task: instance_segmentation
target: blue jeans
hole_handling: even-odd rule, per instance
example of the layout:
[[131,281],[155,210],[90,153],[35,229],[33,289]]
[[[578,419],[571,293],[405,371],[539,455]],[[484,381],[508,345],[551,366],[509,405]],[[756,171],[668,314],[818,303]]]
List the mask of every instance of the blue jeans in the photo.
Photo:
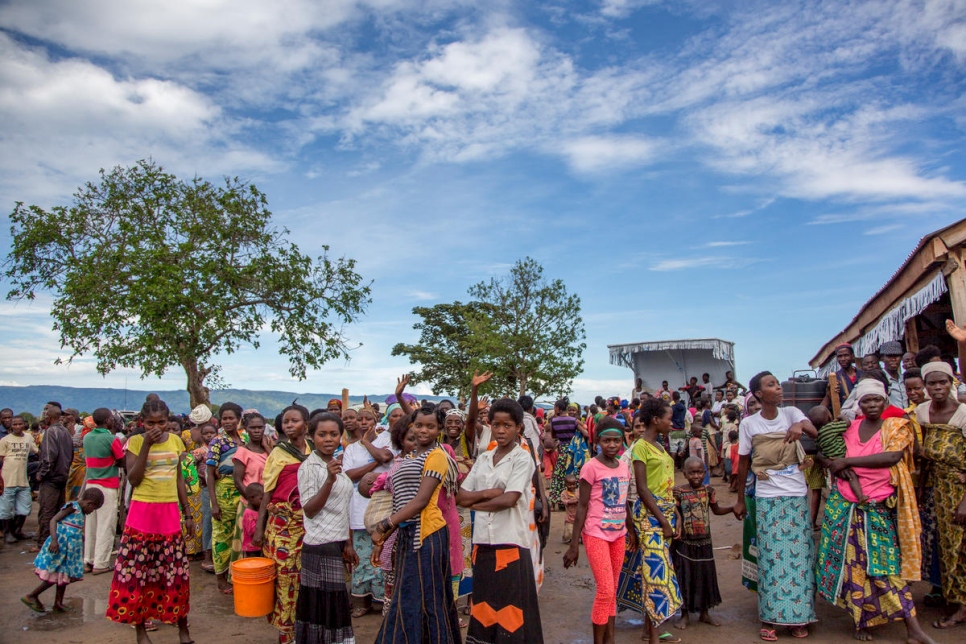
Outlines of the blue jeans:
[[22,487],[6,487],[3,491],[2,497],[0,497],[0,520],[6,520],[11,519],[15,516],[28,516],[31,511],[32,503],[31,490],[27,485]]

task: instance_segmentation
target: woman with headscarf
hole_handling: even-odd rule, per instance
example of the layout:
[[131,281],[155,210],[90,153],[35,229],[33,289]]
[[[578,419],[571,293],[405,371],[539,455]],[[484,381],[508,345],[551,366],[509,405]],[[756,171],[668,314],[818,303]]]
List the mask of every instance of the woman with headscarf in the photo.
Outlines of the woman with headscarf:
[[[855,628],[855,639],[866,641],[873,639],[867,629],[894,621],[905,620],[908,642],[932,642],[919,626],[909,583],[920,580],[920,529],[916,499],[911,476],[915,438],[908,420],[897,418],[883,419],[882,414],[889,402],[887,391],[879,380],[867,379],[859,382],[854,391],[863,416],[853,421],[843,435],[846,449],[844,457],[830,459],[821,454],[818,459],[838,478],[826,503],[817,563],[818,592],[826,600],[849,611]],[[856,475],[868,500],[861,502],[843,475],[850,468]]]
[[744,497],[747,473],[755,471],[756,532],[758,547],[758,610],[761,623],[760,638],[765,641],[777,641],[776,626],[787,626],[794,638],[808,637],[808,624],[816,621],[814,606],[815,579],[814,568],[815,558],[807,495],[807,485],[801,467],[804,457],[799,438],[804,433],[814,438],[818,431],[797,407],[781,407],[783,386],[775,376],[768,371],[757,374],[748,387],[763,407],[759,413],[744,419],[739,428],[739,467],[738,498],[734,508],[735,517],[743,520],[747,512]]
[[232,402],[225,402],[220,406],[219,415],[223,431],[210,443],[206,463],[206,478],[209,487],[212,524],[212,554],[218,590],[225,594],[232,594],[233,589],[228,580],[228,570],[232,553],[231,545],[235,532],[238,506],[241,496],[235,485],[233,457],[237,450],[248,442],[248,437],[240,431],[242,412],[241,406]]
[[[466,437],[467,414],[455,407],[446,411],[441,443],[451,450],[450,456],[454,458],[457,465],[460,482],[468,475],[475,462],[472,447],[474,436]],[[455,595],[457,600],[472,593],[472,512],[468,507],[457,506],[459,526],[459,543],[450,542],[451,552],[459,545],[459,554],[462,560],[459,566],[453,565],[453,573],[458,569],[462,571]]]
[[966,470],[966,406],[954,399],[950,393],[954,376],[951,368],[944,362],[928,362],[920,369],[930,399],[915,407],[915,416],[922,428],[923,440],[921,451],[924,462],[924,470],[921,474],[921,483],[931,484],[935,502],[932,506],[939,539],[940,574],[943,597],[954,613],[933,623],[934,627],[943,629],[966,623],[966,497],[966,484],[963,480],[963,474]]

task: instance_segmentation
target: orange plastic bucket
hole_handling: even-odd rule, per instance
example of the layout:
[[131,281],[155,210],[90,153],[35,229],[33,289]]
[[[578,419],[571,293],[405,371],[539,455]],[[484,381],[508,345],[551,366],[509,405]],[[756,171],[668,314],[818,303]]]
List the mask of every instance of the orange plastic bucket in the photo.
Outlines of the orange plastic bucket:
[[273,560],[261,557],[255,557],[238,560],[230,565],[233,588],[234,608],[236,614],[243,617],[264,617],[273,611],[275,598],[275,584],[276,572]]

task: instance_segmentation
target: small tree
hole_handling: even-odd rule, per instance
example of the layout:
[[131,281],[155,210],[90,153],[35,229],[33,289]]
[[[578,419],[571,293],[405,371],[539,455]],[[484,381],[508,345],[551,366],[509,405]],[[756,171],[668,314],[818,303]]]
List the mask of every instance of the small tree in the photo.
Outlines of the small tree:
[[569,393],[573,378],[582,371],[585,332],[580,313],[580,299],[575,295],[568,295],[562,280],[547,282],[543,277],[543,269],[534,259],[526,258],[515,265],[508,276],[470,287],[469,294],[477,299],[465,304],[459,302],[414,308],[413,313],[423,319],[413,327],[420,332],[419,341],[414,345],[396,344],[392,355],[405,355],[422,369],[413,374],[413,382],[430,382],[434,393],[456,394],[465,399],[469,392],[470,382],[474,369],[492,371],[494,375],[481,389],[481,393],[531,393],[535,396]]
[[486,367],[494,371],[496,380],[502,373],[508,383],[515,383],[521,396],[528,391],[535,396],[569,393],[574,378],[582,372],[585,331],[581,316],[580,299],[577,295],[569,294],[562,280],[547,281],[543,276],[543,266],[528,256],[514,265],[508,276],[479,283],[469,289],[469,294],[485,305],[486,315],[473,314],[468,321],[479,352],[490,360]]
[[317,368],[330,359],[349,356],[343,327],[357,319],[370,303],[370,289],[349,259],[330,260],[327,245],[315,262],[287,239],[289,231],[272,227],[266,197],[252,184],[230,177],[219,187],[197,177],[190,181],[179,180],[151,161],[143,160],[131,167],[100,171],[100,183],[88,183],[75,194],[73,206],[47,210],[18,202],[11,216],[13,242],[4,275],[13,283],[7,299],[33,299],[38,291],[51,291],[55,299],[51,313],[63,347],[72,350],[67,362],[80,355],[93,354],[102,375],[118,367],[138,368],[143,376],[160,375],[175,365],[184,369],[192,406],[210,402],[205,379],[217,371],[215,355],[235,352],[243,343],[258,347],[260,334],[268,329],[279,335],[280,352],[288,357],[292,376],[304,380],[307,368]]
[[410,345],[402,343],[396,344],[391,351],[394,356],[406,355],[412,363],[422,365],[422,369],[411,375],[411,383],[428,382],[435,394],[455,395],[464,400],[468,397],[474,363],[479,361],[467,318],[475,312],[482,312],[483,306],[480,302],[464,303],[458,301],[451,303],[438,304],[432,307],[416,307],[411,311],[422,319],[412,327],[421,333],[418,343]]

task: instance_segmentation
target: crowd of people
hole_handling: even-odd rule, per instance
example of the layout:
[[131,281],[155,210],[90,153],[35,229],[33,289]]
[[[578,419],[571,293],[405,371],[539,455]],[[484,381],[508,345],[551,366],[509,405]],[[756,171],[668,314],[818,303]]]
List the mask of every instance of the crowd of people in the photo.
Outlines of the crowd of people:
[[[45,612],[42,594],[55,587],[52,611],[63,611],[65,588],[85,575],[112,574],[107,619],[134,627],[139,644],[161,623],[178,625],[180,643],[189,644],[189,560],[197,560],[222,594],[233,594],[232,563],[250,557],[265,557],[274,566],[275,601],[268,619],[283,643],[353,643],[353,621],[374,610],[382,614],[377,643],[542,643],[540,594],[552,512],[560,512],[565,569],[586,555],[597,589],[588,605],[594,644],[614,643],[616,613],[630,609],[643,615],[645,641],[680,642],[693,612],[703,624],[720,625],[711,611],[722,602],[712,546],[711,516],[732,514],[743,522],[742,583],[757,594],[760,640],[776,641],[780,627],[796,638],[808,637],[818,596],[850,612],[857,640],[871,639],[870,628],[904,620],[910,642],[933,642],[917,620],[910,584],[921,580],[933,584],[924,601],[947,609],[932,625],[939,630],[966,623],[966,405],[958,400],[958,370],[931,346],[905,360],[900,343],[888,343],[856,367],[851,345],[840,345],[825,402],[806,411],[783,404],[782,382],[766,370],[743,385],[729,372],[724,385],[712,386],[708,375],[648,393],[639,378],[629,399],[599,397],[585,408],[565,397],[546,410],[527,396],[489,401],[477,393],[492,374],[473,374],[468,402],[418,402],[401,376],[384,412],[379,404],[347,405],[337,398],[315,411],[293,403],[272,419],[230,401],[177,416],[153,393],[132,422],[103,407],[87,416],[51,401],[34,427],[8,409],[0,410],[0,452],[3,486],[0,513],[6,543],[24,540],[24,523],[37,503],[36,573],[41,583],[21,600],[33,611]],[[966,331],[951,325],[949,332],[966,349]],[[731,484],[729,493],[710,485],[712,476]],[[677,614],[677,634],[665,626]]]

